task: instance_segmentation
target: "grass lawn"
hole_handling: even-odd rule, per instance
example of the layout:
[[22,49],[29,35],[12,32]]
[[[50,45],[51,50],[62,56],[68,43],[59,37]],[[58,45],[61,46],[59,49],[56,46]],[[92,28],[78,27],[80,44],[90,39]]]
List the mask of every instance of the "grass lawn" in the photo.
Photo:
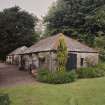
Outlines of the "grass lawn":
[[11,101],[11,105],[105,105],[105,76],[104,78],[88,79],[79,80],[73,83],[60,85],[52,85],[40,83],[37,83],[33,85],[17,86],[19,87],[8,88],[0,89],[0,93],[7,93],[9,96]]

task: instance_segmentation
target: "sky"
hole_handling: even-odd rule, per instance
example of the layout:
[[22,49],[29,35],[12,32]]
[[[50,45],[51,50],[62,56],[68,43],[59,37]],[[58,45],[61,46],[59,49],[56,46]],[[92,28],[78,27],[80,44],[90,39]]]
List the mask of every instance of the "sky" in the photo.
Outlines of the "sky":
[[57,1],[55,0],[0,0],[0,11],[4,9],[4,8],[8,8],[16,5],[25,10],[31,13],[32,13],[40,18],[42,17],[40,16],[43,16],[47,13],[48,9],[54,1]]

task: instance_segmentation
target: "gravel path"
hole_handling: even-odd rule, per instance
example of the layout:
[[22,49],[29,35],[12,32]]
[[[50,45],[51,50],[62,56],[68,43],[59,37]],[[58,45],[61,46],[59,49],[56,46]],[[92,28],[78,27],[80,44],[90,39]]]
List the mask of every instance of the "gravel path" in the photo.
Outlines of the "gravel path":
[[11,65],[7,65],[3,63],[0,63],[0,87],[8,87],[12,86],[21,85],[33,83],[35,83],[35,80],[28,72],[24,71],[19,71],[17,66]]

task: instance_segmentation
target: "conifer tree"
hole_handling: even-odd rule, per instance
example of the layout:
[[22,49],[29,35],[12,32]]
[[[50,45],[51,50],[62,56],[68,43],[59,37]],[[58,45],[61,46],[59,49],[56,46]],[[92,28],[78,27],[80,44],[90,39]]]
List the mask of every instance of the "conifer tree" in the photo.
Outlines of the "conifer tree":
[[57,52],[57,60],[58,64],[57,71],[63,72],[64,70],[65,72],[66,67],[65,67],[67,59],[67,48],[63,34],[62,33],[59,39],[59,42]]

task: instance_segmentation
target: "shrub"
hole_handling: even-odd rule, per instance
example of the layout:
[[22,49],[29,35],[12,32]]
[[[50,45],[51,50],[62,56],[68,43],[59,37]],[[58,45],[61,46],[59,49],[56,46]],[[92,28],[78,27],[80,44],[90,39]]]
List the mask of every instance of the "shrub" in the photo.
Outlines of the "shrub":
[[80,78],[90,78],[95,77],[96,73],[95,75],[95,70],[92,68],[81,68],[77,70],[78,76]]
[[0,105],[10,105],[10,100],[8,94],[0,94]]
[[49,83],[56,84],[60,84],[72,82],[76,80],[77,76],[75,72],[76,71],[66,72],[67,71],[61,72],[52,72],[54,73],[47,71],[49,70],[41,70],[38,72],[37,79],[39,81]]
[[105,61],[105,49],[100,49],[99,56],[102,61]]
[[80,78],[92,78],[105,76],[105,63],[104,65],[102,64],[98,64],[98,65],[94,67],[82,68],[81,68],[77,70],[78,76]]

